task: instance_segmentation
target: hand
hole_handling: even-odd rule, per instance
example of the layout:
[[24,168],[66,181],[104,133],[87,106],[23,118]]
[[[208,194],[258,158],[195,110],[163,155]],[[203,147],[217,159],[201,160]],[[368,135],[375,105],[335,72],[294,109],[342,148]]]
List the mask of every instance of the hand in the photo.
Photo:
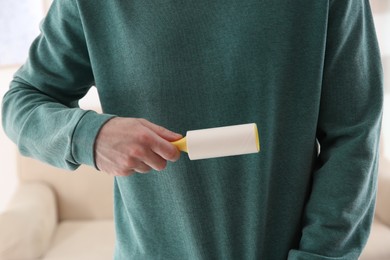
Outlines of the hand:
[[108,121],[101,129],[95,141],[95,159],[98,169],[109,174],[117,176],[129,176],[136,172],[141,173],[146,173],[153,169],[160,171],[166,167],[168,161],[177,161],[180,156],[180,152],[171,142],[180,139],[182,136],[150,122],[144,119],[126,118],[116,117]]

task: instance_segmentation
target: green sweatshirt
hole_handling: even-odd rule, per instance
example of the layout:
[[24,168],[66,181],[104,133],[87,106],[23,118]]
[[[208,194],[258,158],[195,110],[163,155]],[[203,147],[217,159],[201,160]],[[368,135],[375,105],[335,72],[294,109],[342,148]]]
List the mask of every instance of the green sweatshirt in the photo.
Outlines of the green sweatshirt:
[[[294,260],[357,259],[368,238],[375,203],[378,145],[382,106],[382,76],[379,53],[368,0],[290,1],[233,0],[153,1],[55,0],[41,27],[42,32],[32,45],[28,60],[15,75],[8,92],[3,99],[3,126],[10,138],[16,142],[22,154],[33,157],[61,168],[74,169],[81,164],[95,166],[93,149],[96,136],[102,125],[114,116],[143,118],[182,134],[189,130],[254,122],[258,124],[262,151],[258,154],[192,161],[184,154],[177,163],[170,163],[164,171],[129,177],[116,177],[114,182],[116,239],[115,259],[237,259]],[[92,86],[96,86],[104,114],[79,109],[78,102]]]

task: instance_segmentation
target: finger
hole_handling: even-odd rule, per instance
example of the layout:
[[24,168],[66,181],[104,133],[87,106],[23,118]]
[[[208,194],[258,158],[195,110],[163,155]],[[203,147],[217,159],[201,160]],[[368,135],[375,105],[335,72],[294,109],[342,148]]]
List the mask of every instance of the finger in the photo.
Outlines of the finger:
[[134,171],[140,173],[145,173],[150,172],[152,168],[143,162],[146,157],[146,150],[138,148],[134,149],[130,152],[131,156],[127,158],[125,163],[126,167],[124,169],[123,167],[123,172],[130,172]]
[[150,122],[150,121],[143,119],[139,119],[142,124],[146,127],[150,129],[158,135],[163,138],[170,142],[175,141],[183,137],[182,136],[182,135],[171,131],[163,127]]
[[112,175],[116,176],[123,177],[131,176],[136,173],[136,171],[132,169],[133,170],[129,170],[124,172],[115,172],[110,175]]
[[134,172],[142,173],[142,174],[150,172],[152,169],[151,167],[142,162],[138,162],[140,163],[133,169],[132,170],[136,171]]
[[150,167],[157,171],[161,171],[165,168],[167,164],[167,160],[163,158],[159,155],[154,152],[155,151],[150,150],[146,152],[145,153],[145,157],[143,158],[143,162]]
[[[129,153],[131,154],[131,157],[137,159],[131,163],[136,164],[142,162],[154,169],[160,171],[165,168],[167,163],[165,158],[160,155],[155,153],[151,147],[156,146],[156,143],[163,142],[167,145],[171,146],[172,144],[165,140],[149,129],[147,127],[148,134],[143,136],[141,139],[143,141],[140,143],[144,143],[147,145],[142,145],[135,147],[133,147]],[[130,168],[134,167],[130,164]]]
[[152,151],[163,158],[164,159],[173,162],[177,161],[180,157],[180,152],[177,148],[177,147],[172,144],[168,141],[164,139],[160,138],[156,138],[155,142],[153,143],[151,147]]

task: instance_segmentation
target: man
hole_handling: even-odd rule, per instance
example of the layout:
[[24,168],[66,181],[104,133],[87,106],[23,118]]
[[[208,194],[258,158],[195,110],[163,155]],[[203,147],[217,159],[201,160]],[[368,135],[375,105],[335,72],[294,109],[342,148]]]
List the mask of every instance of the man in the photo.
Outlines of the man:
[[[56,0],[42,25],[42,33],[32,45],[28,62],[17,72],[3,103],[3,125],[10,138],[16,142],[22,153],[59,167],[74,169],[81,164],[87,164],[115,176],[115,219],[117,236],[115,259],[284,259],[294,260],[357,259],[367,240],[373,215],[375,199],[379,133],[382,107],[382,79],[379,53],[368,0],[295,1],[112,1]],[[182,156],[170,142],[179,139],[186,130],[249,123],[258,123],[262,146],[260,154],[194,161]],[[93,84],[98,90],[103,114],[82,110],[77,104]]]

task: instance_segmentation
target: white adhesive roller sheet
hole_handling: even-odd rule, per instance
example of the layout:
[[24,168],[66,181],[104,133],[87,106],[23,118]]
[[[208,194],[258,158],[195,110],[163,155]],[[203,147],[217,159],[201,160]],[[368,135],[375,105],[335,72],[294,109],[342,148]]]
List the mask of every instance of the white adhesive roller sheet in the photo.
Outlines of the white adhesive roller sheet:
[[[203,159],[246,154],[255,153],[259,152],[260,149],[258,133],[257,127],[255,123],[247,124],[205,129],[188,131],[185,138],[174,143],[179,149],[187,152],[191,160]],[[181,145],[177,144],[181,142]]]

